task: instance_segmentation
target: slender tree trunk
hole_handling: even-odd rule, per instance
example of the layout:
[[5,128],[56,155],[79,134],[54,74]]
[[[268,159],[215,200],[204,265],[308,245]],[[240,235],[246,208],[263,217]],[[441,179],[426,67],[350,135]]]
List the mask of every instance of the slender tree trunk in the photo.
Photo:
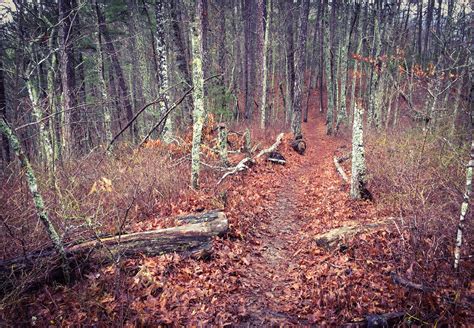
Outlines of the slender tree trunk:
[[20,161],[20,164],[26,175],[28,187],[32,195],[37,214],[41,222],[44,226],[49,237],[56,251],[60,256],[63,262],[63,269],[67,280],[69,278],[66,254],[60,237],[54,226],[50,220],[41,194],[38,189],[38,185],[36,177],[32,167],[26,155],[23,150],[19,141],[12,128],[8,124],[3,117],[0,120],[0,132],[8,139],[11,146]]
[[292,117],[292,131],[295,137],[300,136],[301,134],[302,103],[303,93],[303,88],[305,84],[305,63],[306,51],[307,31],[309,8],[310,0],[302,0],[300,9],[299,28],[295,70],[296,72],[294,101]]
[[333,132],[334,108],[334,90],[332,86],[333,84],[331,70],[331,47],[330,40],[329,17],[329,9],[327,9],[328,1],[324,0],[323,6],[328,10],[323,14],[324,29],[323,33],[324,41],[324,64],[326,81],[327,103],[326,126],[326,133],[330,136]]
[[[168,70],[167,49],[165,35],[165,28],[164,21],[165,23],[164,0],[156,0],[156,21],[157,25],[156,38],[156,50],[158,66],[158,79],[160,82],[159,94],[162,100],[159,103],[160,111],[160,115],[166,112],[169,105],[169,99],[168,90],[169,86],[168,79]],[[173,132],[174,114],[172,114],[166,119],[163,134],[163,140],[168,143],[172,141]]]
[[269,44],[270,27],[271,5],[271,0],[267,0],[266,11],[267,11],[266,15],[264,36],[262,56],[262,68],[263,72],[262,77],[261,102],[261,118],[260,125],[262,129],[265,129],[267,119],[266,115],[267,109],[267,83],[268,75],[267,60]]
[[63,120],[62,125],[62,153],[63,157],[69,157],[72,155],[73,147],[73,141],[79,136],[74,136],[72,130],[72,126],[78,122],[72,122],[72,111],[76,111],[75,84],[74,59],[74,54],[71,40],[72,18],[71,1],[63,0],[59,0],[59,10],[61,26],[59,31],[60,49],[60,63],[61,71]]
[[[458,225],[454,255],[454,269],[458,269],[461,255],[461,249],[463,241],[463,234],[466,224],[466,219],[469,208],[472,191],[473,170],[474,166],[474,137],[471,135],[472,142],[471,143],[470,159],[467,166],[466,171],[466,178],[465,191],[462,204],[461,206],[460,217]],[[473,93],[471,90],[471,95]]]
[[[350,101],[350,117],[352,117],[354,111],[355,105],[355,93],[357,81],[358,69],[358,60],[354,60],[354,64],[352,74],[351,84],[352,84],[351,88]],[[362,11],[360,5],[358,9],[357,19],[357,23],[356,40],[357,44],[355,52],[356,56],[361,54],[363,37],[362,36]],[[363,87],[360,84],[359,88]]]
[[204,101],[203,78],[203,54],[202,31],[203,0],[196,0],[191,27],[192,68],[193,74],[193,83],[194,87],[193,94],[194,107],[193,114],[193,135],[191,157],[191,186],[195,189],[199,189],[200,161],[200,152],[203,126],[205,113],[204,112]]
[[251,26],[252,15],[251,0],[243,0],[244,4],[242,12],[244,25],[244,42],[245,46],[244,57],[244,86],[245,108],[245,118],[250,120],[253,109],[253,100],[251,88],[252,80],[251,82],[252,58],[252,54],[253,50],[251,46],[252,35]]
[[352,137],[352,158],[351,181],[351,188],[350,192],[351,198],[356,199],[360,199],[363,197],[363,193],[365,189],[366,179],[366,170],[364,149],[363,138],[363,109],[356,104],[354,111],[354,115]]
[[[5,81],[3,71],[4,70],[3,63],[3,49],[0,49],[0,119],[5,118],[5,120],[7,116],[6,97]],[[6,135],[2,134],[2,159],[7,163],[11,161],[10,148],[8,140]]]
[[105,75],[104,47],[103,47],[101,30],[100,23],[100,11],[99,6],[96,0],[94,0],[95,4],[95,9],[97,21],[97,36],[96,40],[97,46],[97,69],[99,80],[99,88],[103,103],[102,107],[103,109],[102,113],[103,117],[103,128],[105,132],[105,142],[110,143],[113,137],[112,132],[112,128],[111,121],[112,117],[110,108],[108,92],[106,80]]
[[38,124],[39,132],[39,142],[40,148],[39,152],[44,161],[45,167],[51,169],[54,167],[53,162],[53,152],[52,145],[50,139],[49,132],[46,127],[43,118],[43,111],[40,104],[40,88],[38,80],[35,77],[35,73],[30,74],[30,77],[26,83],[26,86],[30,100],[32,104],[32,113],[33,117]]
[[[348,55],[351,29],[350,24],[346,24],[340,45],[340,74],[339,74],[341,81],[340,85],[340,89],[339,106],[337,119],[336,124],[336,133],[339,129],[340,125],[345,123],[347,119],[346,91],[348,71]],[[346,13],[344,17],[346,22],[351,22],[351,11],[349,7],[345,5],[344,10]]]

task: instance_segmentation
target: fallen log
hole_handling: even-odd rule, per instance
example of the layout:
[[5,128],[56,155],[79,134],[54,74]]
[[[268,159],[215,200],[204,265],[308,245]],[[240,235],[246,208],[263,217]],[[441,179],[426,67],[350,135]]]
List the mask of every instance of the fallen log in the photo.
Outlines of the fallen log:
[[339,159],[335,156],[334,157],[334,163],[337,171],[342,178],[345,182],[345,183],[349,183],[349,179],[344,170],[340,164],[340,163]]
[[217,183],[218,186],[226,177],[227,177],[236,173],[247,169],[255,163],[254,160],[248,157],[247,157],[243,159],[235,166],[236,167],[230,168],[230,171],[225,173]]
[[276,141],[273,145],[268,148],[261,151],[253,158],[249,157],[247,157],[241,160],[235,167],[229,168],[229,172],[226,172],[220,179],[217,183],[218,186],[225,178],[229,176],[245,170],[255,164],[255,160],[264,155],[268,153],[275,152],[279,145],[280,145],[284,135],[284,133],[281,133],[277,136]]
[[360,225],[362,224],[352,223],[348,224],[344,226],[336,228],[320,234],[316,235],[314,240],[318,246],[328,249],[332,249],[336,247],[345,240],[352,238],[361,233],[365,232],[384,226],[388,224],[387,222],[379,222]]
[[280,144],[284,136],[284,133],[280,133],[277,137],[275,142],[273,145],[266,149],[262,150],[256,155],[254,159],[256,159],[266,154],[276,151]]
[[[90,240],[66,247],[65,251],[70,263],[74,263],[76,267],[82,267],[89,263],[101,264],[115,262],[119,257],[154,256],[172,252],[178,252],[186,255],[201,256],[208,255],[212,248],[212,238],[226,233],[228,229],[228,222],[224,212],[213,211],[197,215],[178,217],[176,221],[185,225],[169,228],[125,234]],[[6,282],[0,285],[0,289],[5,289],[7,281],[11,282],[13,278],[22,276],[34,270],[38,263],[44,260],[49,263],[43,265],[48,272],[40,277],[43,281],[57,274],[57,257],[52,250],[45,250],[0,262],[0,281]]]

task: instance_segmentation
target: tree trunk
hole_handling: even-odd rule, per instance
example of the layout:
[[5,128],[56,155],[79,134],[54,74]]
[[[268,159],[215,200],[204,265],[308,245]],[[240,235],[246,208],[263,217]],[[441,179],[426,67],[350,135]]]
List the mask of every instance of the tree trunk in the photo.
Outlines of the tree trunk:
[[285,110],[287,114],[287,118],[291,117],[293,110],[294,95],[295,77],[295,67],[294,56],[295,52],[294,47],[294,24],[293,11],[294,9],[290,1],[285,1],[285,9],[287,14],[286,43],[286,62],[287,68],[286,91],[287,97],[286,102],[286,106]]
[[[266,115],[267,111],[267,83],[268,75],[267,60],[269,44],[270,26],[270,19],[272,7],[271,6],[271,0],[267,0],[266,8],[267,14],[266,12],[265,27],[262,54],[262,75],[261,80],[262,78],[261,95],[261,115],[260,128],[265,129],[267,119]],[[263,13],[260,14],[263,16]],[[262,7],[263,10],[263,4]]]
[[346,22],[343,35],[339,45],[340,51],[340,65],[339,76],[341,81],[340,84],[340,88],[339,105],[337,118],[336,123],[336,133],[339,129],[340,125],[345,123],[347,119],[346,98],[346,90],[348,70],[348,55],[350,38],[351,28],[349,22],[351,22],[351,11],[348,6],[342,8],[345,13],[344,20]]
[[70,1],[64,0],[59,0],[59,15],[61,26],[59,31],[60,49],[60,64],[61,70],[63,122],[62,123],[62,155],[66,158],[72,156],[73,146],[73,140],[77,140],[79,136],[73,135],[73,125],[78,123],[72,121],[73,112],[76,111],[75,85],[74,53],[71,40],[72,20],[72,11]]
[[65,251],[60,237],[54,226],[50,220],[44,203],[43,198],[38,189],[37,179],[29,160],[24,152],[20,143],[12,128],[11,128],[3,117],[0,120],[0,132],[8,139],[11,146],[20,161],[20,164],[26,175],[28,187],[33,199],[37,215],[44,226],[49,237],[53,245],[55,250],[60,256],[62,260],[64,273],[67,279],[68,278],[67,259]]
[[[471,144],[470,159],[467,166],[466,171],[466,176],[465,191],[462,204],[461,206],[460,217],[458,225],[456,240],[454,255],[454,269],[458,269],[461,255],[461,249],[463,241],[463,234],[466,224],[466,219],[469,208],[472,191],[473,170],[474,166],[474,137],[471,131]],[[471,96],[473,96],[473,89],[471,89]],[[472,103],[471,102],[471,107],[474,107]]]
[[302,103],[303,93],[303,88],[305,84],[305,63],[306,51],[307,31],[309,8],[310,0],[302,0],[300,9],[299,28],[295,68],[296,74],[294,90],[295,88],[292,121],[292,131],[295,137],[300,136],[301,134]]
[[191,27],[192,68],[193,74],[193,86],[194,84],[193,97],[194,106],[193,113],[193,133],[191,157],[191,186],[195,189],[199,189],[200,161],[200,153],[202,134],[202,130],[205,116],[204,107],[203,73],[203,55],[202,32],[203,0],[196,0]]
[[354,115],[352,137],[352,153],[351,186],[350,194],[352,199],[363,199],[366,192],[366,170],[364,149],[363,138],[363,109],[357,105],[356,105],[354,109]]
[[[165,35],[165,14],[164,9],[165,9],[163,0],[156,0],[156,21],[157,25],[156,38],[156,50],[158,66],[158,79],[160,83],[159,92],[159,96],[163,98],[159,103],[160,116],[167,111],[169,104],[168,87],[169,89],[168,76],[168,72],[167,49]],[[168,143],[172,141],[173,132],[174,112],[166,119],[163,134],[163,140]]]
[[[3,63],[3,51],[4,50],[0,49],[0,118],[7,118],[6,98],[5,81],[3,71],[4,70]],[[5,163],[9,163],[11,160],[9,143],[6,135],[2,134],[2,159]]]
[[326,126],[326,133],[330,136],[333,132],[334,108],[334,94],[332,86],[333,84],[331,70],[331,46],[330,39],[329,16],[328,1],[324,0],[323,5],[327,10],[325,11],[323,16],[324,28],[323,34],[324,42],[324,63],[326,82],[327,103]]
[[97,0],[95,0],[95,7],[97,22],[97,41],[96,39],[97,47],[97,57],[96,61],[99,80],[99,88],[103,103],[102,108],[103,122],[103,126],[105,133],[105,142],[110,143],[113,137],[112,131],[111,118],[112,120],[109,104],[109,98],[107,90],[107,85],[105,77],[105,70],[104,49],[102,41],[102,37],[101,30],[103,30],[100,26],[100,9]]

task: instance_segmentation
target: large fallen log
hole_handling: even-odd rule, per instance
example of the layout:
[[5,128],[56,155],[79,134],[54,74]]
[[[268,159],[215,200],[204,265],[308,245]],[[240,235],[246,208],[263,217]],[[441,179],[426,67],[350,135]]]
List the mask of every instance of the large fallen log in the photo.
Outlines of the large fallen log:
[[[172,252],[178,252],[187,255],[201,256],[209,253],[212,247],[212,237],[227,233],[228,227],[228,222],[224,212],[213,211],[201,214],[176,218],[177,222],[185,225],[169,228],[125,234],[90,240],[66,247],[65,251],[69,261],[79,267],[85,266],[89,263],[101,264],[114,262],[120,257],[135,257],[140,255],[155,256]],[[7,260],[0,262],[0,280],[6,283],[14,278],[25,275],[42,265],[49,272],[44,272],[39,279],[43,280],[58,274],[57,269],[57,257],[52,250],[43,250],[20,257]],[[1,283],[0,289],[5,289],[5,284]]]
[[388,224],[388,222],[384,221],[380,222],[365,224],[350,223],[344,226],[336,228],[320,234],[316,235],[314,240],[318,246],[328,249],[331,249],[336,247],[345,240],[352,238],[361,233],[365,232],[384,226]]

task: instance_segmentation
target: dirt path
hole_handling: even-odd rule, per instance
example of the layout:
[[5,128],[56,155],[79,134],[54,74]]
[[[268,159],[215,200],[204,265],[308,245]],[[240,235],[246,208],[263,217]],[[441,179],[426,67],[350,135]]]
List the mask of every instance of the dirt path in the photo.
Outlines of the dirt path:
[[334,152],[341,142],[326,136],[323,123],[314,121],[304,125],[303,129],[305,138],[309,146],[305,155],[297,165],[292,165],[285,175],[284,181],[270,200],[267,209],[269,213],[259,220],[255,227],[254,242],[259,247],[254,247],[249,250],[251,254],[248,266],[248,274],[243,278],[242,285],[246,287],[247,301],[246,306],[248,314],[243,326],[259,326],[271,324],[307,324],[308,320],[294,313],[289,300],[299,300],[303,286],[300,266],[305,253],[302,245],[306,245],[311,242],[311,234],[307,234],[305,228],[313,221],[311,217],[306,216],[307,207],[308,188],[320,191],[315,197],[320,198],[313,204],[329,199],[333,190],[340,188],[339,180],[333,171],[332,157]]

